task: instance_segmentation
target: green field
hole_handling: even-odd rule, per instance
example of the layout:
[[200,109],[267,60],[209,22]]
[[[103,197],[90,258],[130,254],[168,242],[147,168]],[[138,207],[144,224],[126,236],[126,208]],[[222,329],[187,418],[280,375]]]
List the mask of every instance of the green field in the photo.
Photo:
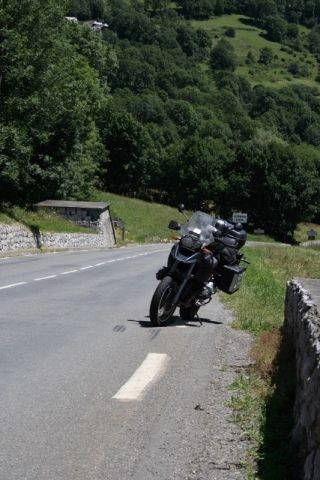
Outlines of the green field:
[[178,208],[174,208],[161,204],[148,202],[105,192],[96,192],[95,196],[93,197],[94,201],[105,201],[111,203],[111,212],[113,218],[119,217],[126,223],[126,229],[125,240],[129,243],[133,242],[136,243],[169,241],[174,233],[167,228],[170,220],[176,220],[182,223],[185,221],[185,216],[178,212]]
[[[214,46],[224,36],[234,47],[239,60],[239,64],[236,73],[248,79],[253,85],[262,84],[279,88],[294,83],[302,84],[314,87],[319,85],[315,80],[317,73],[317,63],[313,55],[306,51],[289,53],[282,50],[283,46],[279,43],[270,41],[265,38],[265,31],[250,24],[250,19],[242,15],[233,14],[202,21],[192,21],[192,25],[197,28],[201,27],[207,31],[211,37]],[[310,77],[297,78],[287,71],[288,65],[294,61],[308,65],[310,72]],[[260,50],[266,46],[272,49],[273,53],[279,57],[271,65],[265,66],[258,63]],[[257,60],[253,65],[248,65],[244,62],[249,51],[251,51]],[[233,27],[236,33],[234,38],[227,37],[223,34],[228,27]],[[299,27],[302,39],[305,39],[308,31],[305,27]]]

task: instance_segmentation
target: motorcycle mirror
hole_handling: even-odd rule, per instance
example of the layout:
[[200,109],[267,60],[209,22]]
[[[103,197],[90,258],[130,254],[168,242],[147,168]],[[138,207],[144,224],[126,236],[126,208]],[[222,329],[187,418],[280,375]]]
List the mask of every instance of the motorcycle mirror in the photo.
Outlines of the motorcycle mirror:
[[179,204],[178,209],[180,213],[184,213],[182,212],[186,209],[185,208],[184,204]]
[[176,230],[176,231],[180,230],[181,226],[177,221],[173,220],[171,220],[168,226],[169,229]]

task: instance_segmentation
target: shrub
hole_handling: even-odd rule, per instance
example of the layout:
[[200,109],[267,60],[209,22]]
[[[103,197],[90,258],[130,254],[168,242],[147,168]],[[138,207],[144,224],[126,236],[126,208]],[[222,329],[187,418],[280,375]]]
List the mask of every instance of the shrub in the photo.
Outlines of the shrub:
[[264,65],[269,65],[273,60],[274,58],[272,50],[268,47],[265,47],[260,50],[260,52],[259,63],[266,64]]
[[226,36],[234,38],[236,36],[236,32],[234,28],[233,27],[229,27],[225,30],[225,34]]

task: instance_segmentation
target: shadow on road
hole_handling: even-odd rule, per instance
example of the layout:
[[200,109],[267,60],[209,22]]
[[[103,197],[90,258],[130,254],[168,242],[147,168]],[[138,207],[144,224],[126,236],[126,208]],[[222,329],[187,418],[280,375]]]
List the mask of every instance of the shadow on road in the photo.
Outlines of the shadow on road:
[[[183,320],[178,316],[173,316],[172,318],[172,322],[162,326],[167,328],[170,327],[184,326],[189,327],[201,327],[201,323],[204,324],[209,324],[220,325],[224,323],[222,322],[216,321],[205,318],[201,318],[198,320],[192,320],[190,323],[184,320]],[[150,321],[148,320],[127,319],[128,322],[133,322],[137,323],[143,328],[159,328],[157,327],[153,327]],[[146,317],[144,318],[148,318],[150,317]]]

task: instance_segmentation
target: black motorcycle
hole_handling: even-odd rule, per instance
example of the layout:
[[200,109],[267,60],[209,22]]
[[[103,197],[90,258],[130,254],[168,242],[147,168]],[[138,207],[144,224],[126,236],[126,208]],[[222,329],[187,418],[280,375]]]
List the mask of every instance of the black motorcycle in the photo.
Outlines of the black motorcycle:
[[[172,318],[177,307],[180,307],[180,317],[184,320],[194,319],[200,307],[210,302],[214,293],[219,289],[229,294],[235,293],[239,289],[246,268],[242,262],[249,263],[238,252],[231,266],[221,262],[221,254],[228,248],[238,250],[245,242],[246,234],[243,229],[224,222],[224,230],[219,230],[214,226],[221,221],[216,222],[215,218],[203,212],[199,211],[193,214],[186,224],[181,225],[174,221],[170,221],[169,228],[180,232],[181,236],[170,252],[167,266],[158,271],[157,278],[160,282],[153,295],[150,307],[150,319],[153,326],[160,326],[169,323]],[[178,209],[183,212],[183,205]]]

